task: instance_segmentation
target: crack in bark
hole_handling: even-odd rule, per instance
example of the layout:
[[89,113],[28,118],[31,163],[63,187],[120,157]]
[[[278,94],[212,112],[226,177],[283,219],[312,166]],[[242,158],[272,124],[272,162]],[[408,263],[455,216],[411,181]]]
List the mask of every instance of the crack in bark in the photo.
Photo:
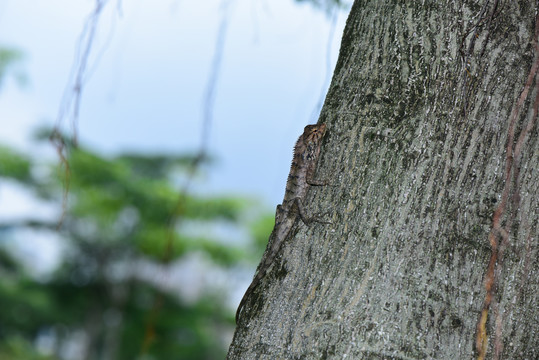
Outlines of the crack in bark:
[[[491,248],[491,255],[485,278],[485,284],[486,294],[479,320],[477,324],[476,342],[477,360],[483,360],[486,356],[488,341],[486,326],[489,309],[496,293],[497,282],[500,277],[503,266],[503,254],[509,243],[509,235],[512,224],[520,205],[520,160],[523,146],[536,123],[539,113],[539,78],[537,74],[539,67],[539,12],[536,17],[534,42],[535,60],[531,68],[523,90],[511,114],[508,131],[508,135],[506,153],[505,184],[501,201],[493,214],[492,227],[488,237]],[[521,132],[514,147],[515,127],[523,104],[528,97],[528,93],[535,78],[536,95],[533,107],[533,113],[526,126]],[[496,322],[494,350],[494,359],[499,359],[503,350],[503,329],[502,312],[495,303]],[[512,207],[504,227],[500,224],[502,217],[506,212],[506,202],[512,190]]]
[[[475,45],[476,40],[479,38],[479,32],[486,22],[486,31],[485,38],[483,42],[481,50],[479,53],[479,58],[483,57],[487,45],[489,40],[492,21],[495,18],[500,14],[501,10],[498,10],[498,4],[499,0],[495,0],[491,10],[485,15],[491,0],[487,0],[478,15],[479,19],[470,29],[466,31],[462,38],[459,50],[462,59],[464,76],[461,89],[461,97],[464,101],[462,108],[463,117],[467,115],[468,102],[471,92],[469,86],[469,81],[472,80],[471,67],[471,58]],[[467,48],[465,52],[463,49],[465,47],[466,39],[473,30],[473,33]]]

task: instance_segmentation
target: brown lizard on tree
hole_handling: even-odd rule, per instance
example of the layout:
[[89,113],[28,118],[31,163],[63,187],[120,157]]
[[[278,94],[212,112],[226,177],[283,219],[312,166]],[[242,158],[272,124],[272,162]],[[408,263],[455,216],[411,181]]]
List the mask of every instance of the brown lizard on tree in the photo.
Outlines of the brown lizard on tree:
[[277,206],[275,221],[275,225],[269,239],[267,248],[253,280],[242,299],[236,313],[236,323],[238,323],[239,316],[247,300],[265,275],[276,257],[283,243],[295,222],[298,217],[302,220],[304,224],[308,225],[314,221],[325,223],[330,223],[313,217],[307,219],[302,203],[309,186],[318,186],[327,185],[327,181],[314,180],[314,175],[320,152],[321,144],[326,131],[326,125],[323,123],[319,125],[307,125],[303,133],[296,142],[293,159],[287,181],[285,194],[282,204]]

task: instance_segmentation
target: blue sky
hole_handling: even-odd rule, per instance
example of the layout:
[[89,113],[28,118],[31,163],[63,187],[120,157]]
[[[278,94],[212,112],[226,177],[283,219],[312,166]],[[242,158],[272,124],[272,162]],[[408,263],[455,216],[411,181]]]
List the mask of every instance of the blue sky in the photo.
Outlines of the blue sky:
[[[307,5],[298,6],[291,0],[216,0],[200,1],[158,0],[154,1],[108,0],[101,15],[89,65],[92,70],[83,90],[78,129],[82,142],[103,153],[115,153],[127,150],[181,152],[195,149],[200,141],[203,95],[208,79],[220,21],[224,11],[228,20],[209,141],[209,151],[217,156],[218,164],[198,187],[203,192],[244,194],[261,198],[271,208],[281,200],[292,154],[292,148],[304,125],[313,121],[312,115],[327,76],[326,51],[331,22],[326,14]],[[30,134],[38,125],[54,124],[74,59],[78,39],[87,16],[94,10],[95,2],[90,0],[0,0],[0,45],[17,47],[26,54],[21,66],[30,81],[22,88],[9,79],[0,90],[0,141],[24,149],[32,149]],[[338,17],[331,48],[331,72],[334,67],[346,15],[343,11]],[[63,129],[70,130],[70,124],[66,121]]]
[[[90,75],[86,78],[77,126],[80,142],[103,154],[111,154],[127,151],[179,153],[196,150],[200,143],[203,113],[202,107],[221,20],[225,15],[228,21],[215,97],[208,150],[217,157],[217,163],[194,189],[203,194],[238,194],[261,200],[270,212],[282,200],[294,143],[306,124],[317,121],[313,113],[334,67],[347,13],[343,10],[337,17],[334,32],[331,37],[331,19],[324,13],[306,4],[298,5],[292,0],[217,0],[195,1],[167,0],[108,0],[100,17],[89,63]],[[17,70],[26,73],[29,82],[21,88],[11,76],[0,87],[0,142],[56,161],[56,154],[49,144],[38,146],[31,141],[32,130],[44,125],[53,126],[56,122],[61,101],[70,78],[80,35],[86,20],[94,9],[96,0],[0,0],[0,46],[18,48],[26,56]],[[55,235],[35,231],[18,235],[20,239],[32,238],[32,242],[16,241],[20,259],[38,274],[54,269],[63,253],[63,242]],[[0,218],[4,220],[32,215],[57,219],[59,207],[36,202],[31,194],[13,182],[0,181]],[[250,279],[249,274],[234,292],[234,301],[238,302]],[[62,123],[64,132],[71,129],[67,120]],[[181,273],[210,273],[193,271],[182,269]],[[328,64],[328,38],[331,44]]]

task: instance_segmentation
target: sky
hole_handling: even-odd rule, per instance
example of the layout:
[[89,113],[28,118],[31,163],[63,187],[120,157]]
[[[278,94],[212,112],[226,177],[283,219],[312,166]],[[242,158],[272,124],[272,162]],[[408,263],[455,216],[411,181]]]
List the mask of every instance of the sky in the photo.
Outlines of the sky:
[[[216,157],[217,163],[198,186],[200,192],[245,195],[261,199],[270,209],[281,201],[292,155],[293,144],[306,124],[316,122],[315,109],[333,71],[347,12],[342,10],[336,18],[335,29],[331,33],[331,16],[307,4],[298,5],[292,0],[210,0],[204,1],[158,0],[152,2],[131,0],[104,1],[88,63],[76,128],[81,143],[101,153],[112,154],[131,151],[180,153],[197,149],[201,140],[204,98],[222,19],[227,21],[220,66],[216,82],[212,121],[208,139],[209,152]],[[52,149],[36,149],[31,140],[32,131],[43,125],[52,126],[57,123],[59,110],[76,58],[78,42],[89,15],[94,11],[96,2],[92,0],[0,0],[0,46],[14,47],[23,51],[25,58],[18,68],[26,74],[29,83],[22,87],[12,78],[7,79],[0,90],[0,142],[22,149],[53,154]],[[68,118],[60,122],[65,132],[73,128]]]
[[[83,84],[79,116],[76,122],[79,143],[105,155],[126,152],[184,153],[196,151],[201,141],[204,99],[223,19],[226,21],[219,71],[216,77],[212,118],[208,139],[208,150],[217,160],[194,190],[202,194],[238,195],[258,199],[271,212],[282,199],[294,145],[306,124],[317,121],[317,106],[324,96],[336,62],[347,11],[340,11],[335,18],[307,4],[299,5],[292,0],[213,0],[197,1],[175,0],[100,0],[105,5],[99,17]],[[55,152],[49,144],[38,146],[31,139],[36,128],[58,124],[68,133],[73,127],[69,118],[59,117],[59,110],[81,52],[80,39],[89,17],[95,10],[97,0],[0,0],[0,47],[15,47],[24,53],[24,58],[15,71],[24,73],[28,83],[22,86],[12,77],[6,78],[0,88],[0,143],[56,161]],[[18,242],[19,259],[27,262],[37,274],[53,270],[62,255],[62,241],[49,233],[19,234],[32,239],[31,246],[25,241]],[[0,219],[22,217],[26,214],[59,217],[47,205],[34,202],[31,195],[12,182],[0,180]],[[200,274],[182,283],[184,289],[194,288],[193,283],[216,283],[216,272],[192,270],[201,267],[199,260],[177,265],[176,274]],[[238,302],[251,279],[248,273],[233,295],[233,302]],[[220,279],[228,285],[231,279]]]

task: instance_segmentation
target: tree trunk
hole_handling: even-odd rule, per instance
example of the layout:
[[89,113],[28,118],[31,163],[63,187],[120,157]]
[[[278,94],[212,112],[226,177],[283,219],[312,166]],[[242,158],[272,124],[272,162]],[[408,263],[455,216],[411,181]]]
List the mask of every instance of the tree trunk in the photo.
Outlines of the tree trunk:
[[315,223],[308,227],[298,221],[269,272],[249,299],[241,317],[227,358],[231,359],[539,359],[539,272],[538,239],[539,200],[538,87],[538,1],[355,1],[344,32],[338,63],[320,118],[328,128],[316,177],[329,179],[334,186],[310,188],[304,205],[314,214],[326,214],[332,225]]

